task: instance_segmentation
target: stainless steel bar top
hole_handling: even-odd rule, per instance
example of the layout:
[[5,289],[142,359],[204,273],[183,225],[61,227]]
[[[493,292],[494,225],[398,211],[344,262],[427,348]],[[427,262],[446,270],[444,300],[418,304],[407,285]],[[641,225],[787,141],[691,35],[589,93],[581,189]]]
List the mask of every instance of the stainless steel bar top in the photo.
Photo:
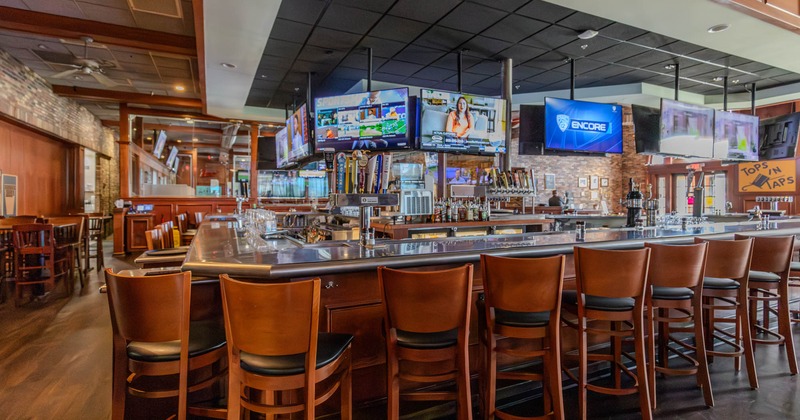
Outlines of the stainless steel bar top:
[[266,280],[308,277],[371,270],[383,265],[398,268],[476,262],[482,253],[505,256],[530,257],[570,253],[575,245],[606,249],[629,249],[641,247],[646,242],[669,243],[690,243],[695,236],[717,239],[731,239],[735,233],[767,236],[800,234],[800,222],[794,221],[771,222],[768,230],[756,222],[707,224],[685,230],[646,228],[641,231],[626,228],[614,229],[587,230],[584,241],[577,241],[575,231],[529,233],[523,234],[480,237],[380,241],[375,249],[362,248],[355,242],[324,242],[312,245],[300,245],[284,239],[249,238],[246,234],[237,231],[235,222],[211,221],[201,225],[182,266],[183,271],[190,270],[197,276],[215,276],[225,272],[234,277]]

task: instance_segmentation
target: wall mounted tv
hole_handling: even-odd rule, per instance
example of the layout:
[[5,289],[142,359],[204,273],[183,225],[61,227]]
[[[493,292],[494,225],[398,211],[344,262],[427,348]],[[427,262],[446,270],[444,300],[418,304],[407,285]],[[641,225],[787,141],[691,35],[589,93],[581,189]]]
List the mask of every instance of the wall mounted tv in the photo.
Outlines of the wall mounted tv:
[[401,88],[330,97],[315,98],[315,144],[317,151],[328,150],[382,150],[411,148],[409,123],[408,102],[408,88]]
[[170,168],[172,167],[175,160],[179,151],[178,148],[174,146],[170,146],[170,151],[165,163],[166,166]]
[[519,146],[518,153],[521,155],[540,155],[544,154],[544,105],[520,105],[519,116]]
[[713,158],[714,128],[714,109],[697,105],[661,98],[660,145],[659,149],[661,154],[686,157]]
[[547,97],[545,101],[545,148],[557,150],[596,153],[622,153],[622,107],[618,105],[587,102]]
[[289,157],[289,152],[290,152],[288,127],[284,127],[276,133],[275,138],[276,162],[276,167],[280,169],[285,167],[290,164]]
[[275,139],[271,137],[262,136],[258,138],[257,170],[273,170],[277,169]]
[[287,142],[288,160],[287,164],[295,163],[304,158],[310,155],[311,148],[309,142],[309,137],[307,105],[304,104],[294,112],[286,122],[287,136]]
[[643,154],[659,154],[660,132],[660,109],[654,108],[634,104],[631,106],[632,110],[632,115],[636,153]]
[[758,134],[759,118],[756,116],[745,114],[721,111],[715,111],[715,118],[714,141],[713,158],[725,161],[757,161],[759,158],[758,154],[759,146]]
[[502,99],[426,89],[422,89],[420,98],[421,118],[419,125],[420,137],[420,149],[424,150],[473,154],[492,154],[506,152],[506,101]]
[[759,160],[766,160],[786,158],[791,158],[795,156],[798,139],[800,120],[800,112],[763,120],[760,122],[759,129],[760,146],[759,149]]
[[160,130],[157,136],[157,138],[154,144],[153,151],[154,156],[158,159],[160,159],[164,148],[166,144],[167,135],[165,130]]

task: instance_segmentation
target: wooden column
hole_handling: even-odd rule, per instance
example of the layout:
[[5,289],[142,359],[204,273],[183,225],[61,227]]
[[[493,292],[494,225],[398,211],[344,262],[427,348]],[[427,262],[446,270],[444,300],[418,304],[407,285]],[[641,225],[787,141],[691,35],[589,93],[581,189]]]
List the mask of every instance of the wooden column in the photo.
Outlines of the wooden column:
[[[131,142],[136,145],[145,150],[145,136],[146,138],[144,120],[142,116],[138,116],[133,119],[133,130],[131,134]],[[155,138],[152,139],[152,145],[156,144],[155,143]]]
[[130,134],[129,111],[126,103],[120,103],[119,130],[120,135],[118,143],[119,145],[119,181],[120,189],[119,194],[121,198],[130,198],[131,183],[130,174],[131,170],[130,165],[131,160],[130,153]]
[[196,195],[196,190],[198,183],[199,170],[198,166],[199,166],[197,146],[193,146],[191,157],[192,157],[192,188],[195,189],[195,193]]
[[260,128],[260,124],[254,124],[256,123],[250,125],[250,203],[257,203],[258,193],[258,140]]

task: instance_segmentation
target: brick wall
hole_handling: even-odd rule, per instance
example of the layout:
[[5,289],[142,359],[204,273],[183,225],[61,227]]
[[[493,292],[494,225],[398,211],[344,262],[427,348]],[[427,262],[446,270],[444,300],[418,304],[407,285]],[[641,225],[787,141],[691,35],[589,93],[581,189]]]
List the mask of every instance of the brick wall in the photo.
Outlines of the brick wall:
[[[534,169],[539,193],[536,198],[536,203],[545,203],[552,193],[544,188],[544,174],[555,174],[556,188],[562,197],[565,191],[570,192],[574,197],[575,208],[592,208],[600,205],[600,200],[606,200],[611,212],[621,212],[625,210],[617,202],[628,193],[628,179],[633,178],[638,184],[646,180],[645,164],[648,157],[635,154],[631,111],[629,107],[624,107],[623,122],[623,154],[619,155],[610,154],[606,155],[573,157],[549,156],[519,156],[519,127],[513,128],[509,150],[511,154],[511,166]],[[598,187],[598,200],[591,200],[591,187],[579,188],[579,178],[584,177],[588,179],[593,175],[610,180],[608,187]],[[518,118],[518,112],[514,111],[514,118]]]

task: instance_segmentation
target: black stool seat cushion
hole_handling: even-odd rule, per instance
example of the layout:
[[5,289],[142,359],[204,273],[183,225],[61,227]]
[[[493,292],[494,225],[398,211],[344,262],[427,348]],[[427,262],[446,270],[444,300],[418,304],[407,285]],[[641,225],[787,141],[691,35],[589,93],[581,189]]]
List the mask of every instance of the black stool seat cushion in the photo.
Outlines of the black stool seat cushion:
[[458,329],[453,329],[448,331],[428,333],[421,333],[405,331],[397,329],[396,332],[397,336],[398,346],[407,348],[427,350],[447,348],[457,344]]
[[781,277],[777,274],[770,272],[751,270],[749,273],[749,278],[751,281],[766,282],[779,282]]
[[652,299],[671,300],[686,300],[690,299],[694,296],[694,292],[691,289],[682,287],[670,287],[652,286]]
[[790,264],[790,270],[793,271],[800,271],[800,261],[792,261]]
[[550,315],[550,311],[542,312],[524,312],[508,311],[497,308],[495,308],[495,323],[501,325],[516,327],[537,327],[548,326]]
[[[189,356],[194,357],[199,356],[220,348],[226,344],[226,339],[224,326],[220,322],[211,320],[212,321],[198,321],[190,322],[189,345]],[[180,356],[180,342],[177,340],[165,342],[141,342],[133,341],[128,344],[127,349],[128,357],[131,359],[144,362],[166,362],[179,360]]]
[[732,279],[726,278],[704,277],[703,284],[703,288],[714,289],[732,289],[730,290],[738,289],[740,285],[738,282]]
[[[240,356],[240,367],[246,371],[267,376],[284,376],[300,374],[305,371],[305,353],[282,356],[263,356],[241,351]],[[325,333],[319,333],[317,346],[316,369],[322,368],[337,359],[347,348],[353,340],[353,336],[349,334]]]
[[[633,309],[635,302],[633,298],[612,298],[589,295],[585,295],[585,308],[594,310],[609,311],[628,311]],[[564,290],[562,293],[562,302],[572,305],[577,305],[577,290]]]

